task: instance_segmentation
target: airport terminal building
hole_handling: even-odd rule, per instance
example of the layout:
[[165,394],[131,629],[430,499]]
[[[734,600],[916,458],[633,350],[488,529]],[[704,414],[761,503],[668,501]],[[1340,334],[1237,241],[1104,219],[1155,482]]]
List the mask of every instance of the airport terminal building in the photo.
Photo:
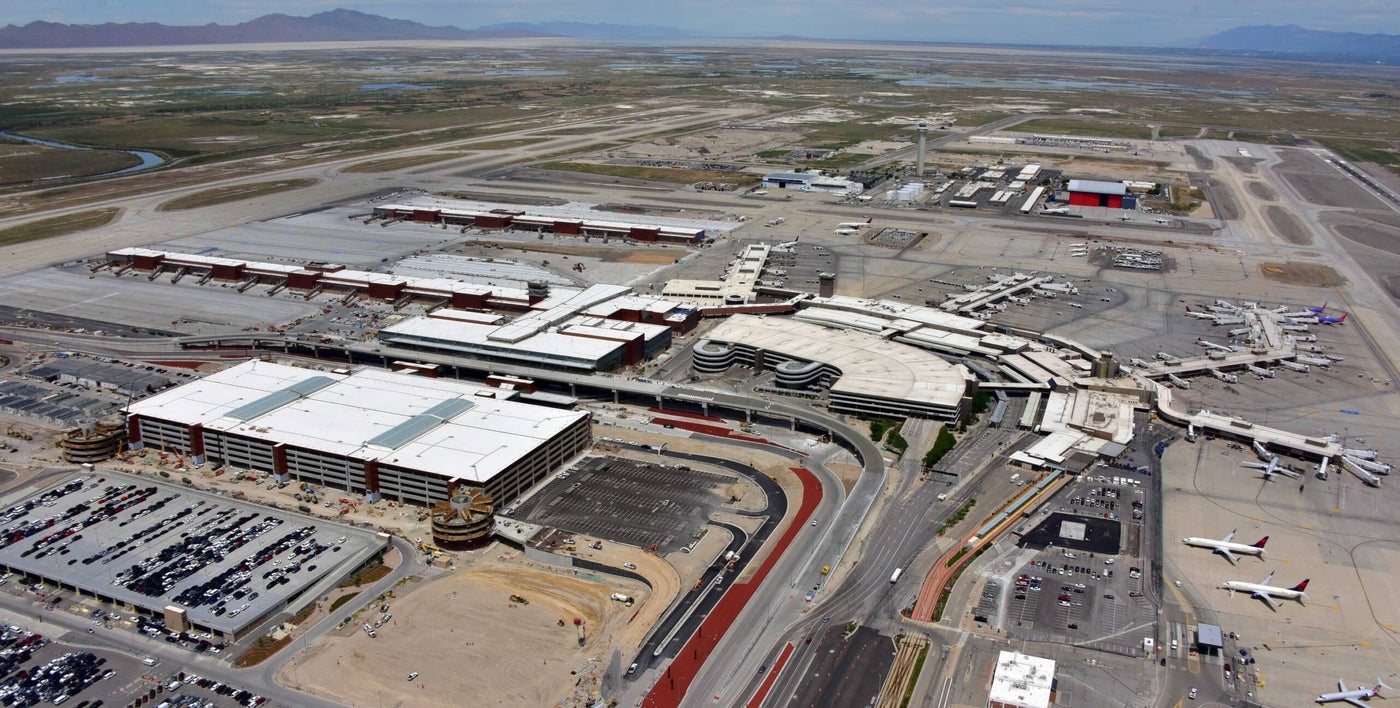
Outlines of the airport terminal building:
[[421,505],[444,501],[458,488],[480,489],[504,505],[591,446],[590,414],[521,403],[515,391],[370,369],[347,375],[253,360],[130,405],[127,420],[128,438],[133,448],[142,446],[187,455],[191,462],[267,471],[284,480],[294,480]]
[[701,374],[719,373],[738,363],[760,370],[773,369],[775,385],[786,391],[815,391],[825,389],[832,411],[903,417],[921,417],[955,421],[968,410],[978,383],[966,367],[953,363],[933,353],[858,332],[833,329],[788,318],[737,315],[717,326],[693,350],[693,369]]

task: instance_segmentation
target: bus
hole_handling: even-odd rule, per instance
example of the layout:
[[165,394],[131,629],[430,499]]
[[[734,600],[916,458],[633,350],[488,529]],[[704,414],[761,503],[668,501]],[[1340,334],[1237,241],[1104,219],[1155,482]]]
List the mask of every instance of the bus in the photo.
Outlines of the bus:
[[890,579],[890,583],[893,584],[897,582],[900,577],[902,573],[902,568],[896,568],[892,575]]

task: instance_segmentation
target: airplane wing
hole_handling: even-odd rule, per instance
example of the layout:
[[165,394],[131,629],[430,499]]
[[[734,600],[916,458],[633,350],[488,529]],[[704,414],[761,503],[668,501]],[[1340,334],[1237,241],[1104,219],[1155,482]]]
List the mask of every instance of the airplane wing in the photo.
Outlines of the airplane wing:
[[1229,549],[1222,547],[1215,548],[1216,552],[1224,556],[1232,565],[1236,565],[1236,557]]
[[1229,534],[1225,535],[1221,540],[1222,542],[1227,543],[1231,541],[1237,530],[1232,530]]
[[1256,592],[1253,597],[1255,598],[1263,600],[1272,610],[1277,611],[1281,605],[1276,601],[1274,599],[1270,594],[1261,592]]
[[1348,691],[1347,687],[1345,686],[1344,679],[1339,679],[1338,683],[1339,691],[1343,693]]
[[1345,701],[1349,703],[1358,708],[1370,708],[1360,700],[1356,698],[1346,698]]
[[1241,466],[1250,468],[1255,469],[1268,469],[1269,465],[1264,463],[1250,462],[1242,462]]
[[1274,573],[1272,570],[1264,579],[1260,581],[1259,585],[1267,586],[1271,581]]

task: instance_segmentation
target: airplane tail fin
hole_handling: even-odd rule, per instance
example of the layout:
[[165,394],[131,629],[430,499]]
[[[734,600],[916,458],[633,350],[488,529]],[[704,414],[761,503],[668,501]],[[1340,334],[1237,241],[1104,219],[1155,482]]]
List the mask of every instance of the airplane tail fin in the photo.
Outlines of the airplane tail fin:
[[1349,313],[1344,313],[1340,318],[1338,321],[1339,324],[1344,323]]
[[1380,689],[1384,688],[1388,690],[1395,690],[1387,684],[1381,679],[1378,677],[1377,681],[1377,685],[1372,689],[1373,694],[1380,696]]
[[1258,541],[1252,545],[1257,548],[1264,549],[1266,544],[1269,539],[1269,536],[1265,536]]
[[1305,594],[1306,588],[1311,579],[1306,579],[1297,585],[1290,589]]
[[873,222],[873,215],[872,217],[868,217],[866,223],[869,224]]
[[1191,309],[1189,305],[1186,305],[1185,308],[1186,312],[1191,312]]

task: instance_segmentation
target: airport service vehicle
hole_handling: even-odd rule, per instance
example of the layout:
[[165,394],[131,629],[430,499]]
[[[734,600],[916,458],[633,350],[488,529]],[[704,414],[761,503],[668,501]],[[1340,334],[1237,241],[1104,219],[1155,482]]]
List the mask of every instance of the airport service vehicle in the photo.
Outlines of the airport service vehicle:
[[1275,573],[1271,571],[1260,583],[1251,583],[1239,581],[1227,581],[1220,586],[1228,590],[1232,596],[1236,592],[1249,592],[1252,599],[1259,599],[1265,602],[1275,612],[1281,605],[1274,599],[1278,598],[1295,600],[1302,604],[1302,599],[1307,597],[1305,591],[1310,579],[1306,579],[1292,588],[1284,588],[1269,585]]
[[416,671],[409,674],[407,678],[408,681],[413,681],[419,676],[419,672]]
[[1220,540],[1196,537],[1183,538],[1183,543],[1189,546],[1212,549],[1214,553],[1224,556],[1233,565],[1237,564],[1236,554],[1256,556],[1262,559],[1265,553],[1265,545],[1270,537],[1265,536],[1253,544],[1245,544],[1232,542],[1233,537],[1237,531],[1233,530]]
[[1380,697],[1380,688],[1392,689],[1384,681],[1378,678],[1375,687],[1369,688],[1347,689],[1343,680],[1338,681],[1339,691],[1322,694],[1317,697],[1316,703],[1323,704],[1333,702],[1344,701],[1360,708],[1366,707],[1362,702],[1374,697]]
[[902,568],[896,568],[892,575],[890,579],[890,583],[892,584],[896,583],[902,574]]

